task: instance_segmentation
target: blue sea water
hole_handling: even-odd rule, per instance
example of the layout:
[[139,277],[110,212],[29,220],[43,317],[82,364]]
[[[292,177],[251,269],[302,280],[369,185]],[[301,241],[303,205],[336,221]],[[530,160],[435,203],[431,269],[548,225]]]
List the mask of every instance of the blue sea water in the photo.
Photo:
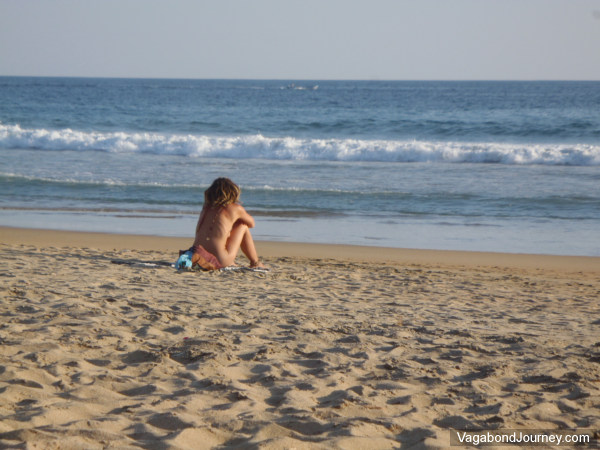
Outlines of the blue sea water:
[[191,237],[206,187],[218,176],[228,176],[242,186],[242,202],[257,219],[256,238],[285,241],[343,243],[380,246],[600,256],[600,82],[482,82],[178,80],[0,77],[0,225],[10,226],[133,233]]

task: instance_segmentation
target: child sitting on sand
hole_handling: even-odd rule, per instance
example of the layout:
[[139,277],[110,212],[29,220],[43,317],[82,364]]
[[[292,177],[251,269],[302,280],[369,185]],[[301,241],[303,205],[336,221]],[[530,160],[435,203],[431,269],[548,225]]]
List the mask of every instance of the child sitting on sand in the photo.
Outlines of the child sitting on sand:
[[235,259],[240,248],[244,254],[250,261],[250,268],[266,268],[259,260],[250,229],[255,226],[255,221],[239,202],[241,190],[234,182],[227,178],[217,178],[204,193],[204,204],[196,227],[194,245],[187,251],[193,254],[191,259],[192,267],[197,264],[205,270],[217,270],[234,264]]

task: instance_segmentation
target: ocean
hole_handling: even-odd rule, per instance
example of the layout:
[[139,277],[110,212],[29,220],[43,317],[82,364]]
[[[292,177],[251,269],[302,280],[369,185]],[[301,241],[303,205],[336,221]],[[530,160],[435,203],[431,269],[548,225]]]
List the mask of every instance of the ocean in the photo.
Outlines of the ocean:
[[228,176],[242,187],[242,202],[258,223],[252,234],[259,240],[349,244],[409,248],[600,256],[600,82],[529,82],[190,80],[0,77],[0,225],[5,226],[188,237],[191,241],[205,190],[215,177]]

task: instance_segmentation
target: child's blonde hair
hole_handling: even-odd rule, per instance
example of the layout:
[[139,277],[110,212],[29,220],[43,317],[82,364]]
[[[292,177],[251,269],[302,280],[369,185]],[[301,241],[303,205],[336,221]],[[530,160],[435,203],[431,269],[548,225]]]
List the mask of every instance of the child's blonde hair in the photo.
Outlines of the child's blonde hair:
[[215,179],[210,187],[204,192],[205,205],[223,207],[238,201],[241,194],[241,189],[231,179],[222,177]]

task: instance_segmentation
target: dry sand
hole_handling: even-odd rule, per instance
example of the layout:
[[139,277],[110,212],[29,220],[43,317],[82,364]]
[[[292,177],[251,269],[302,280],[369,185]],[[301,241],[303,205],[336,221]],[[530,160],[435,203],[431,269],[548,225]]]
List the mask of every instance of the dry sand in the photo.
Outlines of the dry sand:
[[259,243],[259,249],[273,270],[267,274],[251,272],[180,273],[169,267],[115,264],[111,261],[174,261],[178,249],[189,246],[189,240],[0,228],[0,448],[277,448],[398,448],[449,447],[450,429],[600,429],[600,258],[581,258],[399,250],[355,247]]

